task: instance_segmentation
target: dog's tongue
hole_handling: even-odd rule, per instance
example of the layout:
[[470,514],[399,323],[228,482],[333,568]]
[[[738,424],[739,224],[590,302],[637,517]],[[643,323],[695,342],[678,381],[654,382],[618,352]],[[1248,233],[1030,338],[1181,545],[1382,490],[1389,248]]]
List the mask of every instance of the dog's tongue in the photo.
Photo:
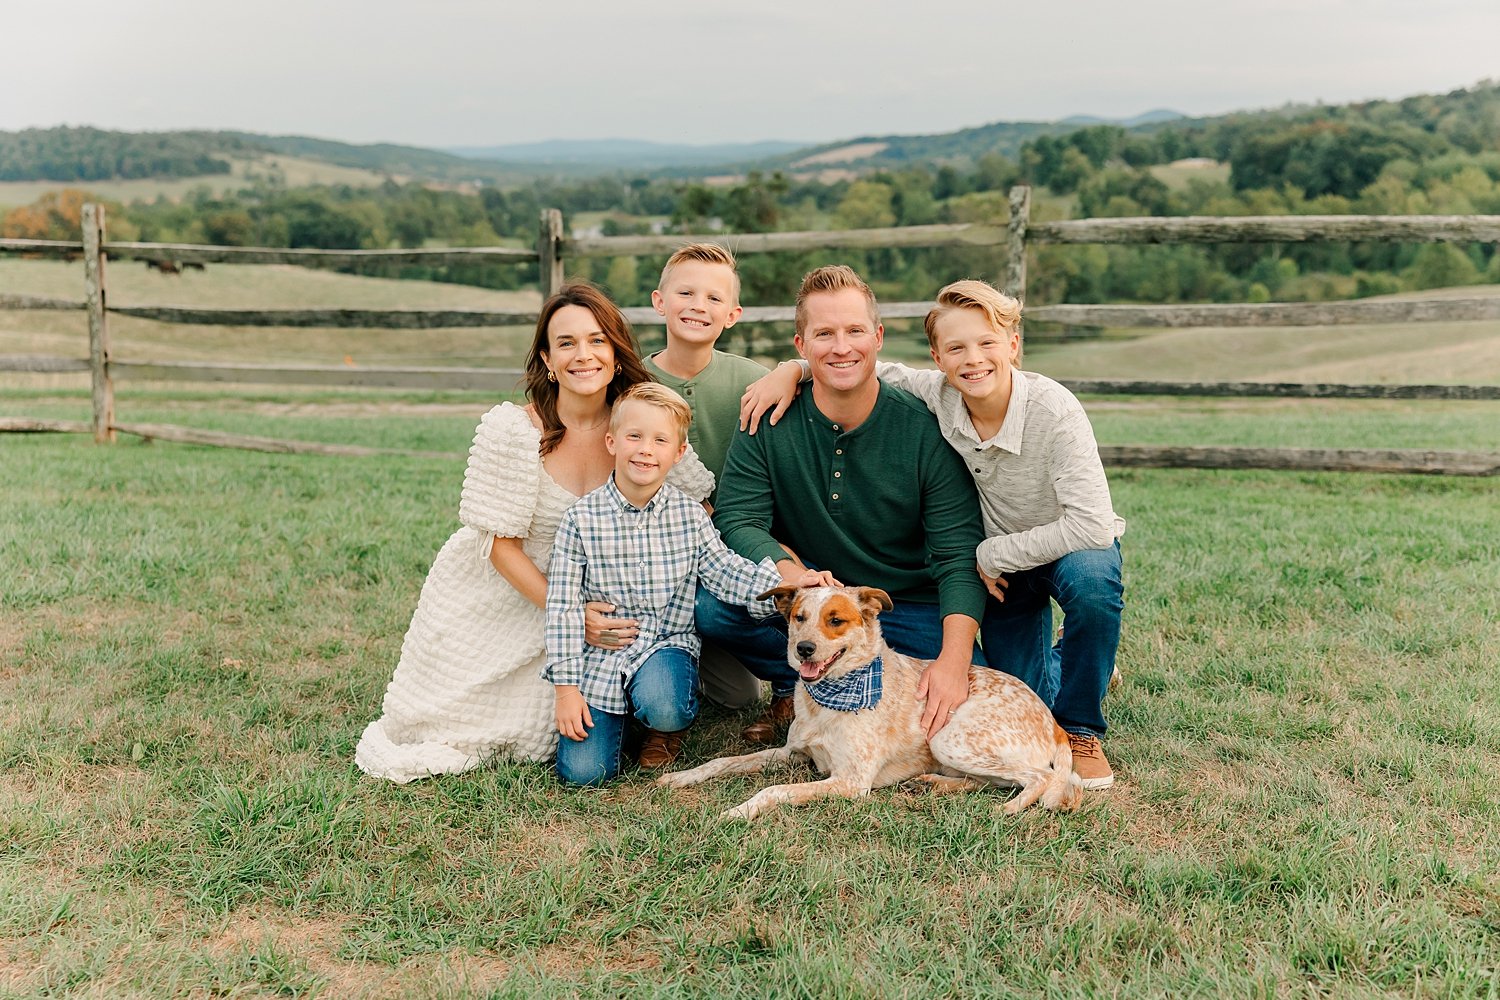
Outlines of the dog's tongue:
[[842,651],[823,661],[802,661],[800,665],[800,675],[804,680],[813,681],[821,677],[831,664],[835,660],[840,656]]

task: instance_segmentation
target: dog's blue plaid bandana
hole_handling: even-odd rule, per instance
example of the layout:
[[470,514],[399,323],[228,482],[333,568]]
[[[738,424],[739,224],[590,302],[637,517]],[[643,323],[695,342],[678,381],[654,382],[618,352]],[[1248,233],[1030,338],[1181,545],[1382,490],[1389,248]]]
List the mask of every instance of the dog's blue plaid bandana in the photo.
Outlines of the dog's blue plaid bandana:
[[882,657],[876,657],[872,662],[837,678],[821,680],[804,685],[815,702],[825,708],[837,711],[854,712],[876,706],[882,695]]

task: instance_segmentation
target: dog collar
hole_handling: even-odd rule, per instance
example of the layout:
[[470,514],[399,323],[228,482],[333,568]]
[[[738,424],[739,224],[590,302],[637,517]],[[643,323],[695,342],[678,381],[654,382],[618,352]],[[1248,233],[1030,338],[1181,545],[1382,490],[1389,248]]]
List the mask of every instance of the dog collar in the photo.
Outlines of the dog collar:
[[834,679],[826,679],[804,684],[810,696],[820,707],[843,712],[854,712],[875,707],[882,697],[882,658],[877,656],[872,662]]

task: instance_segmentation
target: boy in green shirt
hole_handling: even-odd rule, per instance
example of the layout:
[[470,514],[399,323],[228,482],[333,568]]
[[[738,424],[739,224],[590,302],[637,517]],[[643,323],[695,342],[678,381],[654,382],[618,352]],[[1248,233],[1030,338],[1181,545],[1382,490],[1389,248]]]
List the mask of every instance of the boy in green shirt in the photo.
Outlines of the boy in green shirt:
[[[666,349],[643,359],[645,367],[657,381],[677,391],[693,410],[688,438],[698,456],[717,481],[722,474],[726,454],[737,429],[741,399],[746,388],[766,374],[766,368],[753,360],[718,350],[716,345],[723,332],[733,326],[743,312],[739,302],[740,285],[735,257],[728,249],[713,243],[689,243],[676,250],[667,261],[651,299],[655,310],[666,319]],[[761,698],[761,683],[736,660],[709,646],[700,662],[700,675],[707,698],[734,710],[753,704]],[[632,642],[637,633],[634,619],[603,618],[598,626]],[[597,604],[593,608],[606,616],[614,611],[609,605]],[[709,496],[710,505],[716,500],[717,490]]]
[[673,253],[663,269],[659,288],[651,294],[652,305],[666,320],[666,348],[643,360],[655,379],[682,394],[694,413],[688,437],[700,459],[717,480],[722,473],[726,453],[738,426],[741,397],[748,386],[766,374],[766,369],[755,361],[718,350],[715,345],[724,331],[736,324],[742,312],[735,258],[726,248],[710,243],[689,243]]

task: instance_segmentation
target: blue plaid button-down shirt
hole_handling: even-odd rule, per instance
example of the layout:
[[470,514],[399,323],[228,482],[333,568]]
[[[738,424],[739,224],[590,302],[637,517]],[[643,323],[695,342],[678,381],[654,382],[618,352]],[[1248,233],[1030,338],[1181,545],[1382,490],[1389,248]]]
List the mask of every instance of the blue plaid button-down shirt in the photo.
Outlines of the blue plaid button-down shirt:
[[[577,685],[590,707],[612,714],[627,713],[626,685],[650,655],[663,647],[682,648],[697,657],[701,643],[694,629],[694,604],[699,581],[724,602],[745,605],[758,617],[774,613],[773,603],[756,601],[756,596],[781,584],[782,578],[769,558],[757,564],[733,552],[723,542],[702,506],[667,483],[642,509],[629,503],[611,480],[579,500],[562,517],[551,556],[546,605],[547,664],[542,675],[554,685]],[[584,605],[593,600],[615,604],[614,617],[638,619],[639,634],[632,645],[615,651],[585,644]]]

